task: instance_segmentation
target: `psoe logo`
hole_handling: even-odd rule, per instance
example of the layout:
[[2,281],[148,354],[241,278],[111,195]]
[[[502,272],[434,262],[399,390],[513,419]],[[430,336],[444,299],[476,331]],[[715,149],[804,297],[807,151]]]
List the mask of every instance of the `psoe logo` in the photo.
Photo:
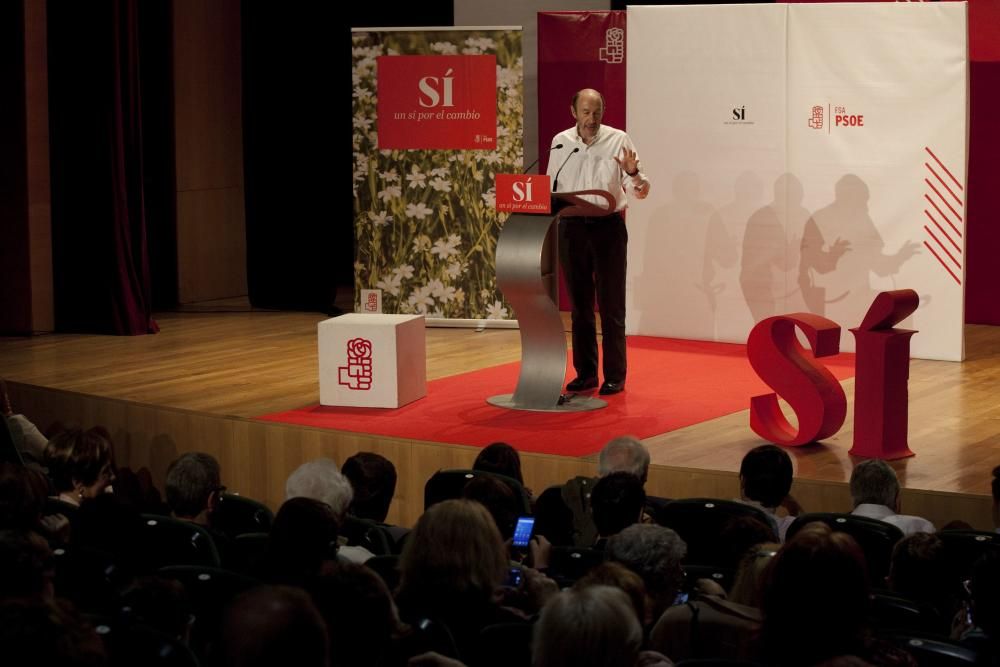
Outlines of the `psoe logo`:
[[599,49],[599,59],[610,64],[619,64],[623,62],[625,49],[624,38],[625,34],[623,28],[610,28],[606,31],[605,40],[605,46]]
[[372,355],[373,349],[371,340],[361,338],[354,338],[347,341],[346,349],[347,355],[347,365],[338,367],[339,375],[338,381],[340,385],[346,386],[353,390],[367,391],[371,389],[373,379],[372,370]]
[[822,106],[817,105],[812,107],[811,114],[808,121],[808,126],[813,129],[818,130],[822,130],[824,126],[824,110]]

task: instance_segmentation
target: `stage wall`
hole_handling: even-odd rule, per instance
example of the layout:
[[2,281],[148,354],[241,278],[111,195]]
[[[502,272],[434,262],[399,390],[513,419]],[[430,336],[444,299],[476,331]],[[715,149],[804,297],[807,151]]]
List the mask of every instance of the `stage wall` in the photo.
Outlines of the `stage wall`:
[[963,357],[963,293],[968,70],[965,3],[746,5],[686,7],[631,7],[628,12],[628,126],[653,185],[650,197],[629,207],[628,333],[743,342],[754,323],[770,315],[799,311],[820,313],[844,326],[843,349],[853,350],[853,337],[845,330],[858,325],[877,291],[912,287],[922,296],[919,310],[901,326],[918,329],[912,348],[914,357],[959,360]]

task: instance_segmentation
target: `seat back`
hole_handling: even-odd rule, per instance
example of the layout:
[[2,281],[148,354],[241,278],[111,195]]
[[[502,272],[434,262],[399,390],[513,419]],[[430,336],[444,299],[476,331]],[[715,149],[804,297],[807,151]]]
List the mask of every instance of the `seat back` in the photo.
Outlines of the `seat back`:
[[147,665],[151,667],[198,667],[200,663],[194,653],[182,642],[148,626],[115,619],[96,617],[91,616],[86,619],[94,627],[104,646],[108,656],[108,666],[113,667],[131,667],[137,665]]
[[937,535],[944,545],[945,557],[950,572],[954,573],[961,580],[968,579],[971,575],[973,565],[980,557],[991,551],[1000,551],[1000,534],[989,532],[970,530],[938,531]]
[[548,574],[561,586],[568,586],[580,579],[592,569],[605,561],[606,557],[605,551],[591,548],[567,547],[552,547]]
[[882,591],[876,591],[871,595],[870,614],[872,627],[878,631],[889,632],[902,632],[933,633],[937,634],[948,630],[947,625],[934,608],[928,605]]
[[496,624],[487,626],[481,630],[477,644],[479,655],[475,663],[483,667],[531,667],[531,645],[533,633],[533,624],[526,622],[509,622]]
[[393,553],[393,539],[386,528],[370,520],[357,517],[351,515],[347,515],[340,529],[341,536],[347,539],[347,545],[363,547],[375,555],[387,555]]
[[707,579],[714,582],[720,586],[726,591],[730,591],[735,578],[735,573],[734,569],[705,565],[687,564],[682,567],[685,575],[685,592],[690,592],[698,579]]
[[468,469],[438,470],[425,484],[424,495],[424,507],[425,511],[433,505],[445,500],[460,498],[467,483],[479,476],[488,476],[498,479],[509,486],[518,500],[521,513],[525,515],[531,515],[531,500],[521,483],[514,479],[500,474]]
[[854,538],[865,555],[870,581],[875,588],[881,586],[888,574],[893,548],[904,535],[898,527],[883,521],[849,514],[831,513],[808,513],[800,516],[789,526],[785,541],[791,540],[797,532],[809,523],[818,521],[826,524],[835,531],[847,533]]
[[675,499],[662,506],[657,517],[660,524],[675,530],[687,545],[687,554],[683,562],[700,565],[724,565],[726,550],[722,541],[723,530],[727,523],[733,519],[741,517],[754,517],[768,525],[772,525],[772,520],[764,511],[751,505],[734,501],[706,498]]
[[12,431],[5,416],[0,415],[0,463],[7,462],[19,466],[24,466],[23,458],[15,443]]
[[381,577],[390,591],[395,591],[399,584],[400,578],[399,565],[400,555],[391,554],[389,555],[378,555],[366,561],[364,565],[372,570]]
[[143,528],[139,540],[147,562],[151,567],[156,568],[172,565],[197,565],[213,567],[219,567],[220,563],[219,553],[210,534],[205,528],[191,522],[158,515],[142,514]]
[[267,506],[255,500],[231,493],[221,493],[212,515],[212,524],[213,528],[233,539],[242,534],[249,533],[268,532],[273,524],[273,514]]
[[906,633],[893,633],[879,635],[884,639],[903,649],[915,658],[919,667],[963,667],[977,664],[978,655],[976,651],[953,641],[940,637]]
[[227,554],[227,566],[238,572],[246,574],[251,573],[262,560],[268,544],[269,533],[245,533],[237,536],[233,542],[232,554]]

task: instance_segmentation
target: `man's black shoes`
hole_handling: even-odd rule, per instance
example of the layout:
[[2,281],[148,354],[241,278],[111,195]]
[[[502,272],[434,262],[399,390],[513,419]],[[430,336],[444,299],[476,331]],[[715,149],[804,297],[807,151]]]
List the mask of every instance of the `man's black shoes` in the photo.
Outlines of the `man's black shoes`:
[[605,381],[601,386],[599,392],[600,395],[611,395],[619,393],[623,391],[625,386],[624,382],[613,382]]
[[598,387],[598,381],[597,377],[586,378],[578,377],[566,384],[566,390],[572,392],[578,392]]

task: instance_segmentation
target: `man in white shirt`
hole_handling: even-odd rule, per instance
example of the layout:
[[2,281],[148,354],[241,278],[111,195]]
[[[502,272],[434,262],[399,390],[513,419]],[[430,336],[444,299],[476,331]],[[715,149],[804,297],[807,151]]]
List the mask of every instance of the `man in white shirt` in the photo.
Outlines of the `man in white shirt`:
[[920,517],[898,514],[900,507],[899,497],[900,487],[896,473],[888,464],[879,459],[868,459],[855,466],[850,479],[850,490],[854,506],[852,514],[884,521],[900,528],[905,536],[920,532],[935,533],[935,527],[931,522]]
[[[577,377],[566,386],[568,391],[581,391],[598,387],[598,357],[594,300],[595,288],[601,314],[604,381],[600,388],[601,395],[617,394],[624,389],[626,370],[625,334],[625,288],[627,235],[623,213],[627,205],[627,191],[640,200],[649,195],[650,183],[641,172],[635,147],[626,133],[601,123],[604,111],[604,97],[596,90],[584,89],[575,94],[570,108],[576,125],[553,137],[547,172],[553,179],[553,192],[571,192],[585,190],[601,190],[609,192],[615,200],[613,210],[606,215],[595,217],[562,217],[559,231],[560,257],[572,303],[573,361]],[[586,197],[596,204],[604,207],[607,202],[597,197]]]

